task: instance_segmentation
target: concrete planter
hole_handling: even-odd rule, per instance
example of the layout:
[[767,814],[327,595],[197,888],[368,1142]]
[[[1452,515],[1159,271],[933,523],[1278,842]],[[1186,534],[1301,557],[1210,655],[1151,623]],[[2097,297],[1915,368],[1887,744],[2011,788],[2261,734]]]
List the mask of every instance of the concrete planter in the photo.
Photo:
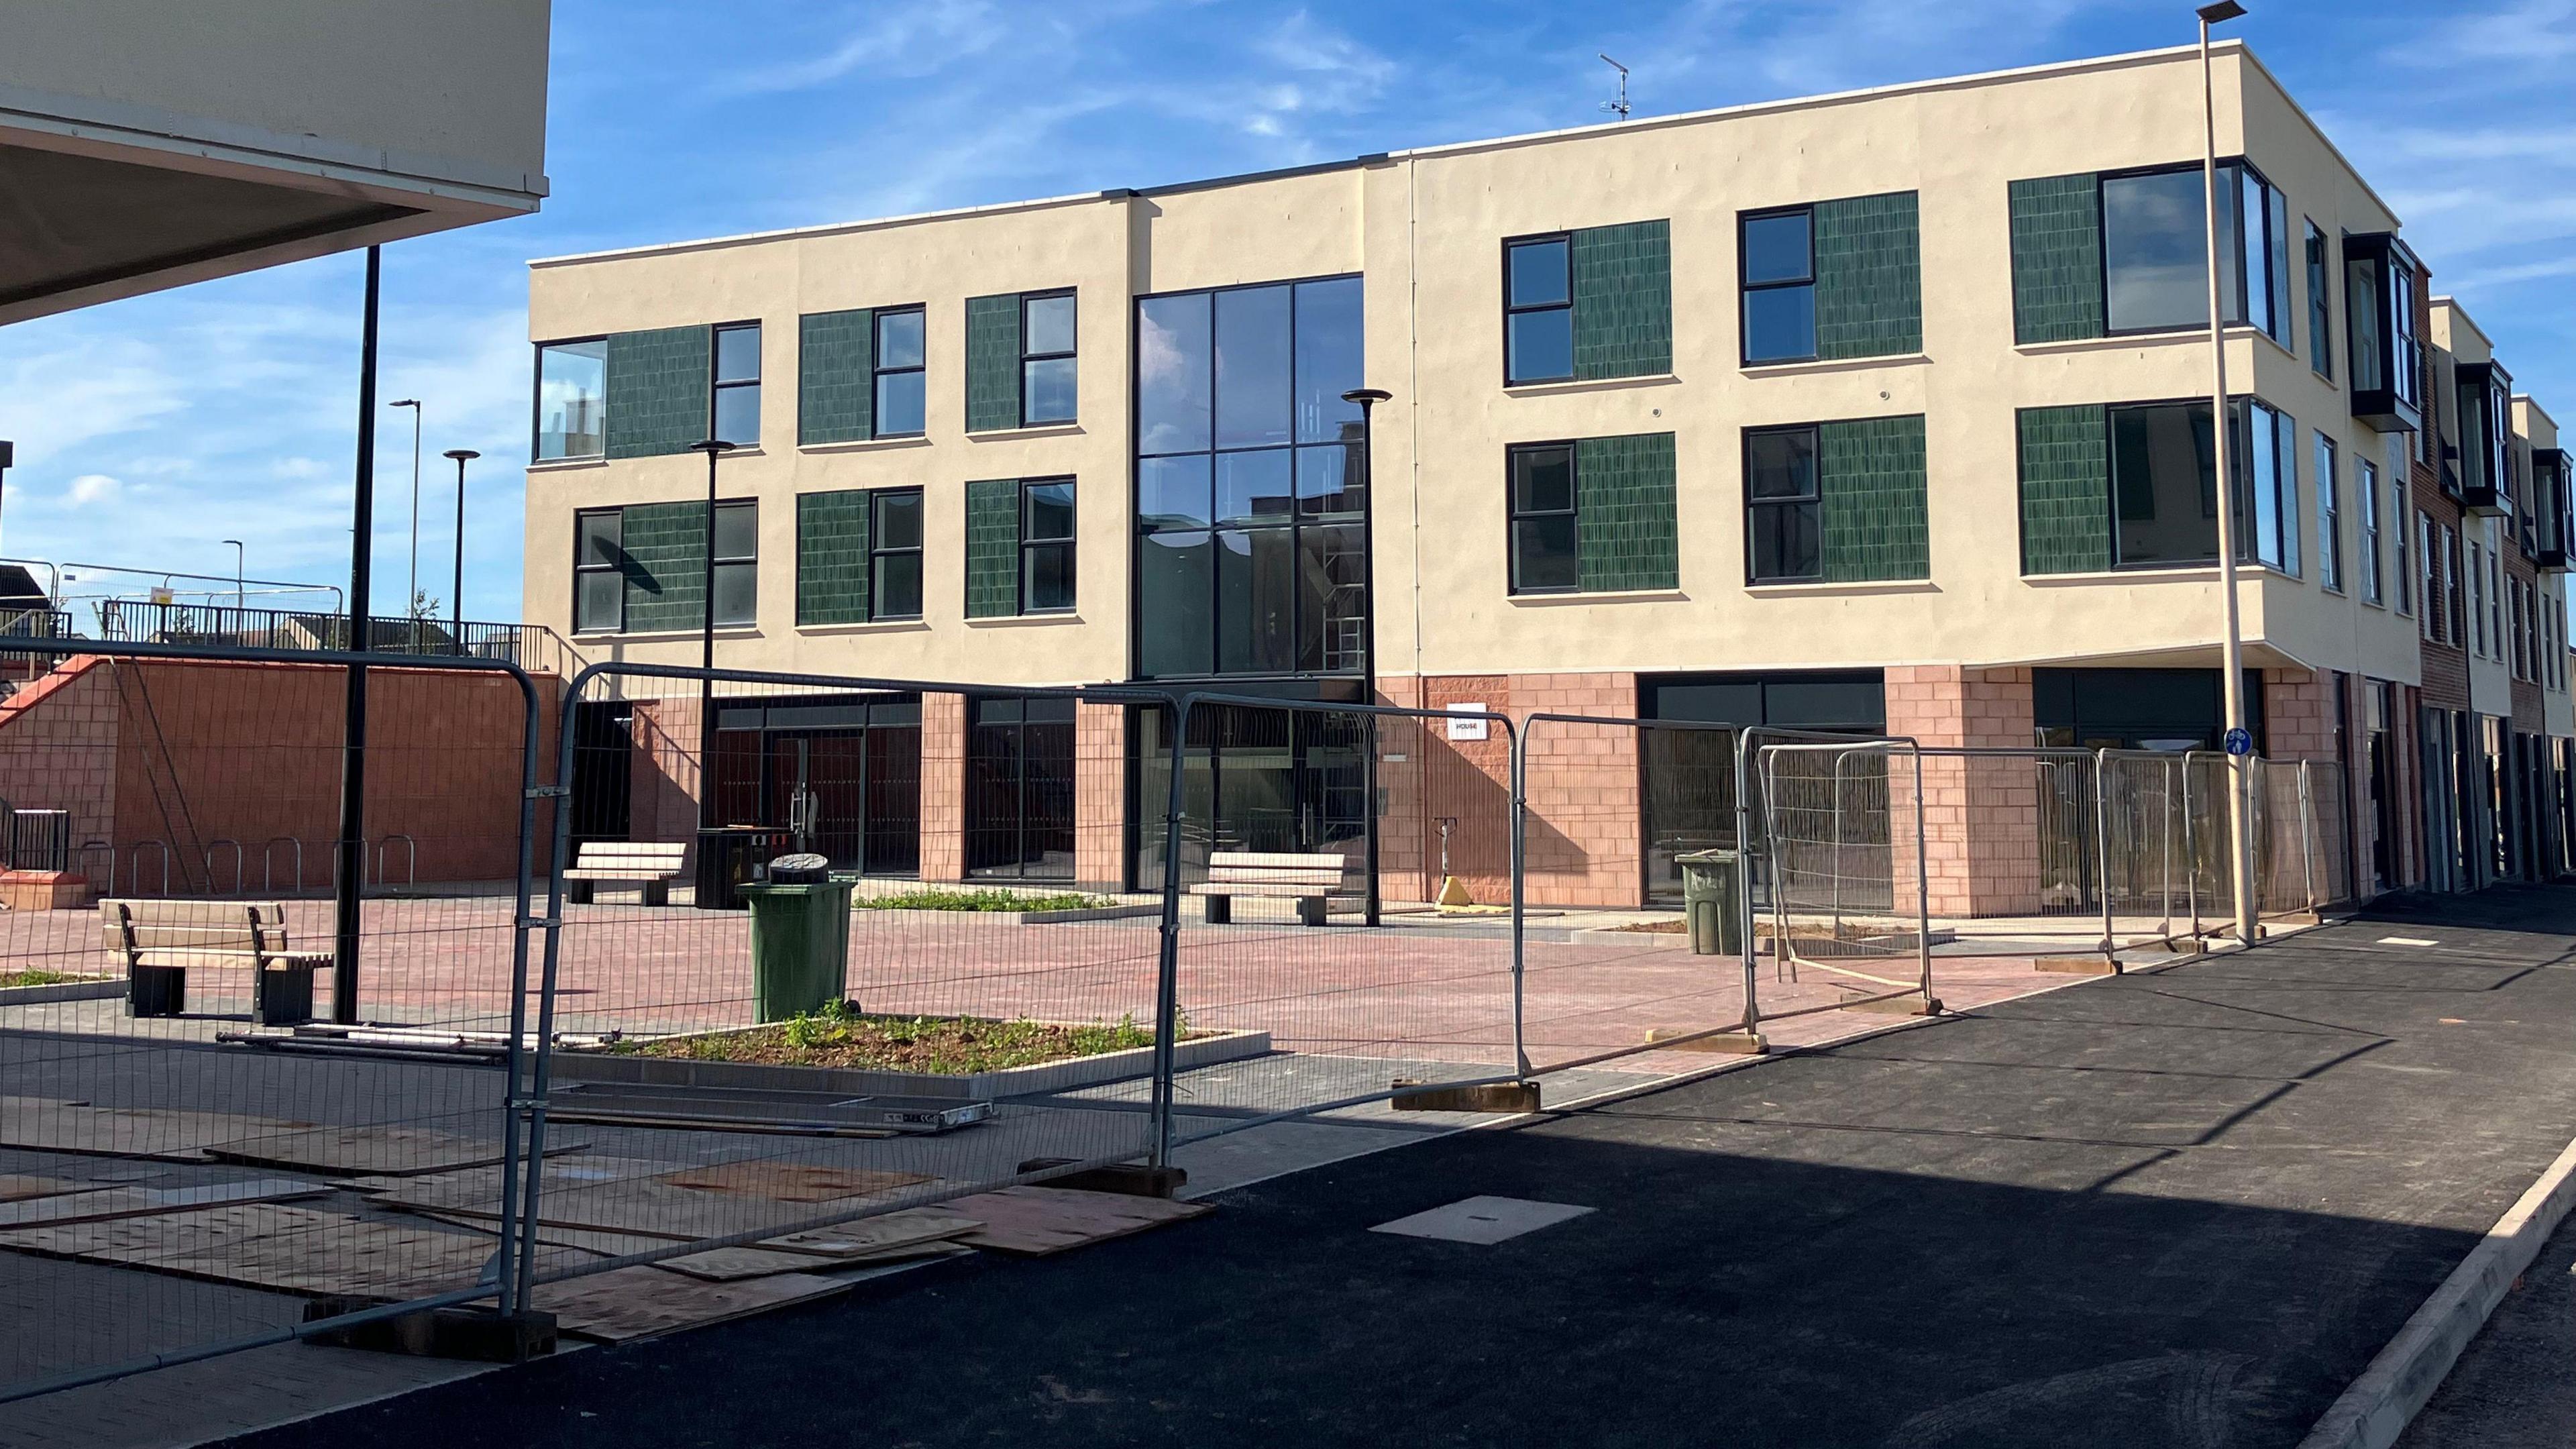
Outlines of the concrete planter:
[[91,883],[82,875],[60,871],[14,870],[0,871],[0,908],[13,912],[83,909],[91,899]]
[[[1154,1047],[1145,1047],[961,1076],[858,1068],[829,1068],[649,1057],[567,1048],[554,1056],[551,1075],[558,1081],[742,1090],[825,1092],[853,1096],[901,1096],[964,1100],[985,1100],[1062,1091],[1148,1075],[1153,1067]],[[1182,1070],[1265,1055],[1272,1049],[1268,1032],[1214,1032],[1180,1042],[1174,1048],[1175,1066]]]
[[43,1004],[57,1002],[114,999],[125,995],[126,984],[122,979],[110,978],[98,980],[65,982],[42,985],[0,987],[0,1007]]

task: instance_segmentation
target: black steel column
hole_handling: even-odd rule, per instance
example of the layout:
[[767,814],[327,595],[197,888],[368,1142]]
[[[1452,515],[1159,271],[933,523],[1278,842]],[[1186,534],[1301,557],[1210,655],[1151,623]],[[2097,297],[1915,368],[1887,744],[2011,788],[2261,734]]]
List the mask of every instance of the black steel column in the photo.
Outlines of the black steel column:
[[[1381,389],[1361,388],[1344,393],[1343,399],[1361,407],[1361,454],[1363,553],[1365,559],[1363,610],[1363,706],[1377,705],[1377,670],[1375,586],[1374,512],[1373,406],[1392,395]],[[1381,924],[1382,906],[1380,873],[1381,853],[1378,769],[1380,715],[1365,712],[1362,716],[1365,755],[1365,858],[1366,866],[1365,925],[1375,927]]]
[[[336,890],[336,923],[332,1010],[335,1023],[357,1023],[359,950],[361,935],[360,886],[364,868],[364,756],[367,725],[367,680],[364,665],[353,664],[347,668],[344,726],[344,766]],[[365,653],[372,643],[370,609],[372,517],[380,271],[380,248],[371,244],[366,253],[349,615],[349,650]]]

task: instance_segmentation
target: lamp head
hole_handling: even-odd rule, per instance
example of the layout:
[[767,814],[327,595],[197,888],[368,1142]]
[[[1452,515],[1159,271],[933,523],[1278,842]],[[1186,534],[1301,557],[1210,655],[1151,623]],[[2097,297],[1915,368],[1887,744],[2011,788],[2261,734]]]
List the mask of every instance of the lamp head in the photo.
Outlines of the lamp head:
[[2247,13],[2244,5],[2235,0],[2215,0],[2215,2],[2198,7],[2196,13],[2205,24],[2214,25],[2243,16]]
[[418,409],[423,405],[416,399],[404,399],[391,402],[388,406],[397,408],[406,407]]
[[459,448],[446,451],[443,456],[461,463],[481,457],[478,451],[470,449]]
[[711,455],[718,455],[735,450],[738,445],[729,441],[711,438],[689,445],[687,450],[707,453]]
[[1358,388],[1344,392],[1341,396],[1344,401],[1365,406],[1389,400],[1392,396],[1387,390],[1372,388]]

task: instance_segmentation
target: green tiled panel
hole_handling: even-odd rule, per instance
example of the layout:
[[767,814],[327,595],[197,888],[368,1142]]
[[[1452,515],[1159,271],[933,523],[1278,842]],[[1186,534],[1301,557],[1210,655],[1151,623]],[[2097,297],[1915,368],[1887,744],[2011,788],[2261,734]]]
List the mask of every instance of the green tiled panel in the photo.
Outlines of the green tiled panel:
[[628,506],[623,510],[621,547],[626,563],[624,630],[628,632],[655,632],[702,628],[703,610],[706,506],[702,501]]
[[1829,359],[1900,355],[1922,350],[1920,244],[1917,194],[1911,191],[1817,203],[1813,208],[1816,325],[1818,356]]
[[1675,437],[1670,432],[1581,439],[1576,444],[1579,587],[1586,592],[1673,588],[1678,586]]
[[866,622],[870,616],[870,494],[863,489],[801,494],[797,500],[797,624],[822,625]]
[[2098,181],[2092,173],[2012,182],[2009,187],[2010,223],[2016,339],[2023,344],[2098,338],[2105,332]]
[[966,304],[966,427],[970,431],[1016,428],[1021,422],[1021,308],[1018,294],[969,298]]
[[1823,579],[1834,582],[1925,579],[1929,577],[1925,424],[1921,415],[1826,423],[1819,426],[1820,535]]
[[856,310],[804,315],[800,319],[799,388],[799,442],[806,445],[860,440],[872,436],[872,310]]
[[1575,377],[1588,380],[1670,373],[1672,366],[1672,319],[1669,224],[1665,219],[1573,231],[1570,244],[1574,363]]
[[966,484],[966,614],[971,618],[1011,616],[1018,612],[1020,489],[1019,479],[973,480]]
[[2111,567],[2107,408],[2097,405],[2022,409],[2018,414],[2023,573],[2030,575],[2102,571]]
[[706,438],[709,425],[711,328],[696,326],[610,335],[607,341],[605,368],[607,457],[624,458],[675,454]]

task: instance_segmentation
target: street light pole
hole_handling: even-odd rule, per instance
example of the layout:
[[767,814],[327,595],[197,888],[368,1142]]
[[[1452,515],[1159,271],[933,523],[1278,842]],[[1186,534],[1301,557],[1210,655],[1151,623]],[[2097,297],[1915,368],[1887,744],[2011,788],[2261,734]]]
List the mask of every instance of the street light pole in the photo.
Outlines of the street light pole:
[[[2231,472],[2228,394],[2220,274],[2214,72],[2209,42],[2213,25],[2242,16],[2246,9],[2236,0],[2219,0],[2198,8],[2200,57],[2204,97],[2204,188],[2208,323],[2212,373],[2213,465],[2222,502],[2218,510],[2218,542],[2224,635],[2222,653],[2224,715],[2230,739],[2245,728],[2244,672],[2237,565],[2236,490]],[[2247,755],[2228,750],[2231,875],[2235,935],[2241,945],[2254,942],[2259,904],[2255,897],[2249,790],[2252,772]]]
[[714,731],[712,708],[712,681],[714,630],[714,594],[718,460],[738,445],[721,439],[711,438],[692,445],[690,450],[704,452],[707,458],[707,507],[703,540],[702,603],[702,665],[699,714],[700,774],[698,797],[698,825],[701,830],[712,828],[714,779],[712,770]]
[[412,484],[409,573],[404,615],[412,624],[413,634],[417,635],[419,593],[417,585],[421,448],[423,407],[418,399],[404,399],[390,403],[391,407],[412,409],[415,419],[415,435],[412,459]]
[[[1363,557],[1367,564],[1363,577],[1363,704],[1373,707],[1377,702],[1377,669],[1373,521],[1375,504],[1373,470],[1373,407],[1392,396],[1386,390],[1360,387],[1343,393],[1343,400],[1357,405],[1361,411],[1360,481],[1362,489]],[[1380,871],[1381,838],[1378,799],[1378,734],[1375,715],[1364,715],[1365,864],[1366,871],[1365,924],[1372,927],[1380,926],[1382,910]]]
[[462,576],[464,545],[466,462],[481,456],[477,450],[460,448],[446,451],[444,456],[455,461],[457,466],[455,547],[455,571],[452,586],[451,613],[451,652],[464,654],[462,631]]

